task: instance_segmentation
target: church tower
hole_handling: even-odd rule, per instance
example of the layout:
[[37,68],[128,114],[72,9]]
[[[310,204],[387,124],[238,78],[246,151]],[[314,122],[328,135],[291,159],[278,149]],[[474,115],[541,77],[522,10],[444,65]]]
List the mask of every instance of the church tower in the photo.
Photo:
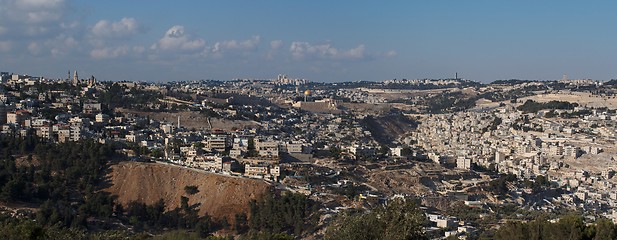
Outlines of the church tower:
[[94,87],[92,86],[96,85],[96,78],[92,75],[90,79],[89,79],[87,83],[89,87]]
[[79,80],[78,76],[77,71],[75,71],[73,77],[73,85],[77,85],[79,84]]

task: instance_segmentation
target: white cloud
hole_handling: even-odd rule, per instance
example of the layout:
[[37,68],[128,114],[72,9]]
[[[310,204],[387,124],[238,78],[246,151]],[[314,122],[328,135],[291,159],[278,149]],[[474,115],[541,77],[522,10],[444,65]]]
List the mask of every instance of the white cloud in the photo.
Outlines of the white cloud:
[[31,24],[45,23],[47,22],[60,20],[63,16],[66,5],[64,0],[2,0],[0,3],[5,11],[2,15],[7,17],[11,20]]
[[212,50],[213,53],[221,53],[225,51],[226,50],[232,50],[251,51],[255,51],[261,40],[260,36],[254,36],[249,39],[243,41],[239,40],[228,40],[220,42],[216,42]]
[[130,49],[125,46],[121,46],[123,47],[109,48],[95,49],[90,52],[91,57],[96,59],[115,58],[128,54]]
[[71,52],[76,52],[82,49],[79,41],[74,37],[69,35],[63,34],[59,34],[56,38],[49,40],[44,43],[45,46],[50,49],[51,56],[57,57],[67,55]]
[[190,35],[186,34],[183,26],[178,25],[171,27],[159,41],[151,46],[151,50],[177,50],[192,51],[199,50],[204,48],[206,44],[205,40],[198,38],[193,39]]
[[18,6],[24,8],[53,8],[64,3],[64,0],[18,0],[20,1],[15,1],[17,5]]
[[28,36],[38,36],[49,33],[50,32],[50,28],[49,26],[31,25],[30,26],[26,26],[22,28],[23,32]]
[[140,32],[142,28],[136,19],[127,17],[115,21],[101,20],[89,27],[77,21],[69,19],[71,12],[67,11],[69,2],[65,0],[0,0],[0,14],[3,18],[0,22],[0,39],[13,42],[11,48],[20,50],[19,52],[28,53],[39,56],[48,54],[54,57],[81,57],[89,55],[93,58],[107,58],[123,56],[135,52],[143,53],[144,49],[133,50],[134,47],[126,47],[127,43],[123,42],[132,36]]
[[275,50],[280,49],[283,45],[283,41],[281,40],[274,40],[270,42],[271,49]]
[[51,55],[55,57],[61,56],[67,54],[64,52],[60,49],[56,48],[52,48],[50,51]]
[[145,50],[145,48],[140,46],[131,47],[127,46],[120,46],[118,47],[112,47],[100,48],[94,49],[90,51],[90,56],[95,59],[105,59],[116,58],[126,56],[130,54],[131,55],[138,55],[142,54]]
[[73,48],[78,46],[79,44],[77,40],[74,37],[70,36],[63,39],[64,46],[65,45],[67,47]]
[[[64,0],[0,0],[0,15],[2,19],[0,21],[0,34],[5,39],[10,39],[18,42],[23,41],[24,37],[28,38],[41,37],[52,38],[60,32],[60,24],[65,18],[67,5]],[[20,46],[26,47],[28,44],[17,44]]]
[[106,20],[100,20],[93,26],[91,30],[92,34],[96,37],[107,38],[122,38],[131,36],[139,32],[141,28],[137,21],[133,18],[123,18],[119,21],[115,22],[110,22]]
[[360,45],[355,48],[351,49],[347,51],[343,51],[340,56],[344,58],[347,58],[360,59],[365,57],[365,51],[366,49],[364,45]]
[[277,54],[278,54],[280,48],[284,47],[282,46],[284,45],[282,40],[274,40],[270,42],[270,49],[266,55],[266,59],[271,60],[275,59]]
[[388,52],[384,55],[387,57],[393,57],[398,55],[399,54],[395,51],[392,50]]
[[318,44],[311,44],[307,42],[292,42],[290,49],[289,49],[291,53],[293,58],[297,60],[304,59],[364,59],[368,57],[365,46],[362,44],[354,48],[346,50],[342,50],[332,47],[330,43]]
[[64,29],[75,29],[79,27],[80,27],[80,23],[75,21],[71,22],[68,23],[64,22],[60,23],[60,27]]

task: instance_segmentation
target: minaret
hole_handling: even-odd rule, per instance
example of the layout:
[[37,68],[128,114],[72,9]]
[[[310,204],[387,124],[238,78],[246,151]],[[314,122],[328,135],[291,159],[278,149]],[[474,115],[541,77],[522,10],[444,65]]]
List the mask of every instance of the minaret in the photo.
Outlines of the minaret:
[[69,71],[68,69],[67,78],[66,80],[67,82],[70,81],[71,77],[70,69]]
[[177,120],[178,124],[177,122],[178,125],[177,128],[180,129],[180,116],[178,116]]

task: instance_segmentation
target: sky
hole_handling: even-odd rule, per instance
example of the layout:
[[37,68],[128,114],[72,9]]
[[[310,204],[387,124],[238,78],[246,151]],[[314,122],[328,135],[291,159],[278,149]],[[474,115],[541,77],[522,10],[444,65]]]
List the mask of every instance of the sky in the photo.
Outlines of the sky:
[[462,78],[483,82],[505,79],[554,80],[566,73],[570,79],[610,80],[617,77],[617,20],[614,16],[617,1],[521,0],[514,1],[496,0],[430,0],[371,1],[355,0],[328,1],[322,0],[300,1],[268,0],[264,1],[140,0],[121,1],[117,0],[0,0],[0,71],[65,79],[68,71],[77,71],[81,77],[95,76],[101,80],[151,81],[155,82],[208,79],[227,80],[238,78],[270,79],[282,74],[318,82],[334,82],[363,80],[374,81],[393,79],[453,78],[456,72]]

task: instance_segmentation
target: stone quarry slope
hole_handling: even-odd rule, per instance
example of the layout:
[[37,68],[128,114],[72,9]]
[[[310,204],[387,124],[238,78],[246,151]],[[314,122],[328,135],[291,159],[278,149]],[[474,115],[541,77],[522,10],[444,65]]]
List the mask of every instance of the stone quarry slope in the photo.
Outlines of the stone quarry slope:
[[[227,218],[231,223],[236,213],[248,213],[248,204],[251,199],[256,199],[262,196],[269,187],[264,181],[206,173],[177,166],[156,163],[122,162],[112,166],[107,178],[109,185],[103,190],[117,196],[117,201],[126,207],[129,202],[135,201],[152,204],[163,198],[168,210],[179,207],[181,196],[189,196],[189,204],[200,204],[200,215],[207,214],[216,219]],[[188,195],[183,188],[189,185],[193,185],[198,187],[199,192],[193,195]]]

